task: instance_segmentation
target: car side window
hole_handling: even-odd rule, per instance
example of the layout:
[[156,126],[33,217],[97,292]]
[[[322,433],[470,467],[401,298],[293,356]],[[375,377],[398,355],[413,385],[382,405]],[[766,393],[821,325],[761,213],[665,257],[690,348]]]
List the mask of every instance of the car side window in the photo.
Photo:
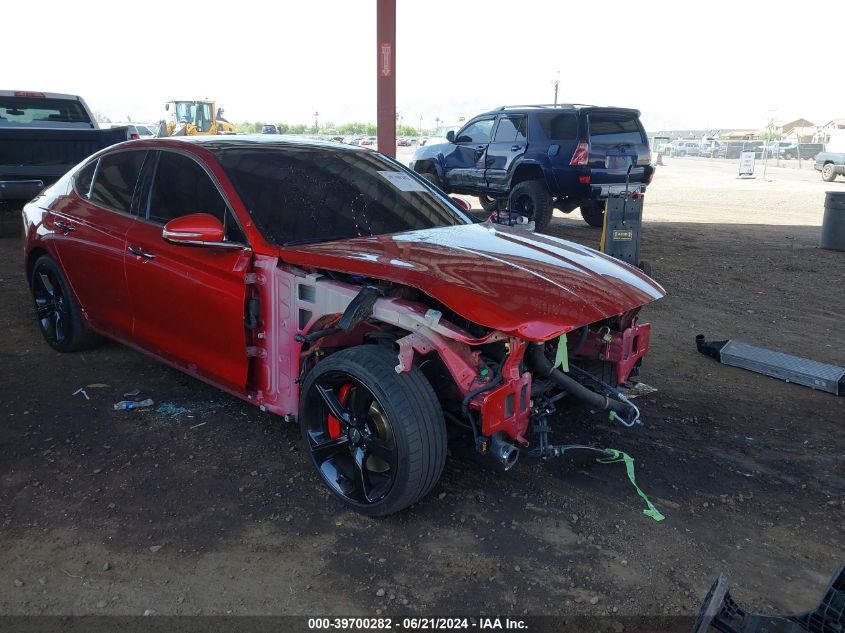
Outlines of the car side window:
[[491,118],[474,122],[464,129],[456,139],[455,143],[486,143],[490,141],[492,134],[494,121],[496,120]]
[[175,218],[196,213],[206,213],[214,216],[224,225],[226,241],[246,243],[245,238],[226,202],[207,173],[195,160],[178,153],[161,151],[156,172],[152,183],[147,217],[150,221],[163,225]]
[[525,129],[525,117],[502,117],[499,121],[494,140],[496,142],[508,143],[519,142],[525,142],[526,138]]
[[538,120],[546,135],[549,140],[575,140],[577,136],[578,121],[576,115],[571,113],[558,113],[552,114],[544,113],[537,116]]
[[94,174],[98,161],[94,160],[79,171],[74,178],[74,188],[78,195],[87,199],[89,196]]
[[106,154],[99,159],[99,165],[94,176],[94,180],[90,195],[91,201],[119,212],[129,213],[137,182],[147,151],[124,151]]

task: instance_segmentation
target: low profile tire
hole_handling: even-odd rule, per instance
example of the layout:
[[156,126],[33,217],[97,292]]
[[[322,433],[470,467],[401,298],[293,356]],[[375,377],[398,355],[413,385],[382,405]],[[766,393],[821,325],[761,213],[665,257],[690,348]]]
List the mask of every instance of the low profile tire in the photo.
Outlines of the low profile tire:
[[435,172],[421,172],[419,175],[425,179],[438,188],[445,191],[443,188],[443,184],[438,176]]
[[319,362],[306,378],[301,392],[300,419],[303,442],[312,465],[333,494],[355,510],[371,516],[384,516],[400,511],[424,497],[440,478],[445,462],[447,439],[442,410],[432,387],[417,368],[401,373],[394,371],[398,361],[396,352],[382,346],[364,345],[340,351]]
[[497,198],[490,196],[484,195],[480,195],[479,200],[482,207],[486,212],[492,212],[497,210],[499,204]]
[[543,182],[538,180],[526,180],[513,187],[510,194],[509,203],[509,210],[522,215],[535,222],[535,231],[543,231],[548,227],[551,221],[553,212],[553,198]]
[[605,204],[603,201],[587,200],[589,201],[583,201],[580,206],[581,215],[587,224],[593,227],[602,227],[604,222]]
[[44,255],[35,262],[31,279],[31,288],[40,331],[49,345],[59,352],[74,352],[92,348],[102,343],[102,337],[86,327],[80,306],[70,289],[63,273],[57,264],[50,256]]
[[831,182],[835,180],[836,176],[836,172],[835,167],[833,163],[826,163],[822,168],[821,173],[821,177],[823,181],[827,182]]

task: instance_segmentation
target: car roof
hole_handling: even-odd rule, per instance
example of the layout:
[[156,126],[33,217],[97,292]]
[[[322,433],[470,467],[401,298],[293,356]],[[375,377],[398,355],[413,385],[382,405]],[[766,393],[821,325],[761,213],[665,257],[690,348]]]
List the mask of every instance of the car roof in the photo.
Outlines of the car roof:
[[335,142],[312,139],[305,139],[293,136],[279,135],[270,136],[257,134],[241,135],[237,134],[225,135],[189,136],[168,137],[155,139],[145,142],[163,146],[177,146],[185,143],[196,144],[213,151],[237,147],[263,146],[296,147],[304,146],[336,149],[345,149],[358,152],[368,151],[355,146],[340,144]]
[[575,112],[593,110],[610,110],[626,112],[640,115],[640,111],[636,109],[613,106],[601,106],[595,105],[571,103],[573,104],[544,104],[522,105],[504,105],[484,113],[478,116],[499,114],[504,112],[521,114],[524,113],[531,113],[561,111],[566,111]]

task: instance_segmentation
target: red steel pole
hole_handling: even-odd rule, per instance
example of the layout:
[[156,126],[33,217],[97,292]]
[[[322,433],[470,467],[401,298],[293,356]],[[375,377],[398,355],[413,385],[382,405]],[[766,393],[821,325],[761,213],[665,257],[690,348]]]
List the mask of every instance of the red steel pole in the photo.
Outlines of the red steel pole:
[[377,0],[377,128],[378,150],[382,153],[395,158],[396,154],[396,45],[396,0]]

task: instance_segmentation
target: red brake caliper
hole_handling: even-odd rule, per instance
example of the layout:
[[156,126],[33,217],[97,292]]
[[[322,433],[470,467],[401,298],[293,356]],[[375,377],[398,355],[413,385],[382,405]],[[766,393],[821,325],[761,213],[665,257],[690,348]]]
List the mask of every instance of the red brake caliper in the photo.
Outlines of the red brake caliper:
[[[335,439],[341,436],[341,421],[331,414],[328,414],[328,430],[330,439]],[[345,405],[350,390],[352,386],[352,383],[346,383],[339,388],[338,395],[338,399],[341,404]]]

